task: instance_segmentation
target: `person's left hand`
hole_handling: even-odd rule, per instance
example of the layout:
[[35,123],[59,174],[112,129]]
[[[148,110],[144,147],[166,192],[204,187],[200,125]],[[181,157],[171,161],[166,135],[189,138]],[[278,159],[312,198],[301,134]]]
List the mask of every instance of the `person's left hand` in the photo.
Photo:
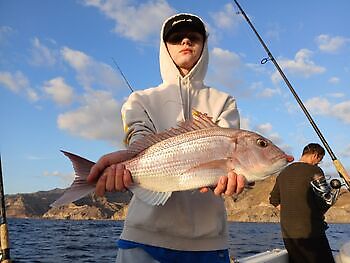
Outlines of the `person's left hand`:
[[[230,171],[227,176],[221,176],[219,180],[217,185],[213,190],[214,194],[219,196],[222,194],[229,196],[240,194],[244,189],[246,184],[246,180],[244,176],[240,175],[237,175],[234,171]],[[209,187],[205,187],[200,189],[200,192],[204,193],[209,191]]]

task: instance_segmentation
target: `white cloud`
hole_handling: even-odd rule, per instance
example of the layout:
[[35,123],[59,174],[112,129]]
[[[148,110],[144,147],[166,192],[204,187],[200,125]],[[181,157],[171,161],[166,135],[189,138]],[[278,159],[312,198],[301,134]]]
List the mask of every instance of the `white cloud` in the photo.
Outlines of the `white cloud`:
[[345,94],[340,92],[336,93],[332,93],[328,94],[328,96],[336,98],[341,98],[345,97]]
[[281,94],[281,93],[280,89],[277,89],[267,88],[265,89],[257,95],[259,96],[257,97],[268,98],[273,97],[273,96]]
[[328,114],[330,109],[331,109],[331,104],[327,99],[318,97],[314,97],[306,101],[305,104],[306,108],[310,109],[311,110],[317,114],[322,115],[326,115]]
[[341,155],[344,157],[350,157],[350,145],[349,145],[342,151]]
[[292,113],[296,111],[297,110],[301,109],[300,108],[297,103],[296,101],[291,101],[293,102],[286,102],[285,104],[285,108],[286,108],[288,113]]
[[328,81],[329,83],[334,84],[338,84],[340,81],[341,80],[337,77],[331,77]]
[[82,52],[81,51],[73,50],[67,47],[63,47],[61,50],[61,56],[62,54],[64,60],[70,64],[70,66],[74,68],[75,70],[80,71],[85,69],[85,67],[92,63],[91,59],[89,56]]
[[233,4],[229,3],[224,6],[222,11],[211,13],[211,16],[213,20],[215,26],[221,29],[236,29],[238,26],[241,20],[242,20],[241,17],[235,14],[234,8]]
[[265,124],[261,124],[256,127],[256,130],[259,132],[263,134],[267,134],[271,132],[272,130],[272,124],[270,123],[263,123]]
[[73,180],[75,176],[75,174],[73,173],[67,173],[69,174],[62,173],[58,171],[55,171],[51,172],[45,171],[43,174],[43,176],[48,177],[56,177],[64,181],[65,182],[69,182],[70,184]]
[[7,26],[0,26],[0,45],[3,45],[8,44],[8,39],[10,35],[14,33],[14,31],[11,27]]
[[6,88],[16,93],[20,92],[21,90],[29,86],[29,82],[28,80],[22,72],[18,71],[17,71],[13,74],[9,72],[0,72],[0,84],[4,86]]
[[[276,131],[275,133],[271,133],[267,135],[267,138],[271,140],[274,144],[279,145],[282,143],[282,140],[280,136]],[[283,146],[286,147],[286,146],[287,145]]]
[[344,101],[333,106],[332,109],[332,115],[334,115],[334,116],[342,121],[347,124],[350,124],[350,101]]
[[170,7],[168,3],[164,0],[153,0],[139,4],[139,6],[131,5],[129,0],[121,0],[117,1],[113,0],[107,0],[103,1],[99,0],[85,0],[84,3],[87,6],[92,6],[97,8],[107,17],[115,21],[115,26],[114,31],[119,34],[134,41],[146,41],[152,39],[156,34],[157,38],[157,41],[162,23],[166,18],[175,13],[174,9]]
[[0,86],[2,86],[17,94],[22,95],[24,94],[27,98],[27,99],[31,101],[35,101],[38,100],[38,95],[35,90],[33,90],[30,86],[29,81],[25,75],[20,71],[16,71],[15,73],[7,72],[8,71],[3,71],[1,72],[0,73]]
[[46,93],[57,103],[60,105],[68,105],[72,102],[74,94],[73,90],[70,86],[65,83],[63,78],[62,77],[58,77],[56,78],[55,78],[45,82],[43,88]]
[[322,51],[329,53],[336,53],[348,43],[350,42],[350,39],[340,36],[331,37],[331,36],[324,34],[320,34],[316,39],[317,44],[319,45],[319,49]]
[[333,117],[347,124],[350,124],[350,101],[344,101],[340,103],[332,105],[327,99],[318,97],[315,97],[305,102],[305,106],[316,115],[321,115]]
[[26,91],[27,98],[31,101],[34,102],[38,101],[40,99],[38,94],[35,90],[31,88],[27,88]]
[[239,56],[235,53],[228,50],[226,50],[219,48],[214,48],[211,53],[211,54],[213,58],[214,62],[220,63],[221,66],[226,67],[232,68],[236,68],[241,64]]
[[256,94],[256,97],[261,98],[270,98],[276,95],[277,95],[281,94],[281,90],[278,88],[264,88],[264,86],[263,82],[259,81],[260,82],[254,82],[250,85],[249,89],[253,92],[252,93]]
[[291,145],[285,144],[279,144],[279,147],[286,153],[293,156],[294,158],[295,160],[296,158],[293,154],[293,147]]
[[77,78],[79,82],[86,90],[95,89],[104,89],[111,90],[122,86],[123,82],[110,65],[96,61],[84,53],[80,51],[74,50],[67,47],[61,48],[61,54],[63,58],[77,73]]
[[56,61],[56,57],[57,55],[55,51],[42,44],[38,38],[34,38],[31,42],[32,42],[31,54],[31,58],[29,62],[34,65],[41,66],[51,66],[55,65]]
[[237,85],[240,81],[238,75],[238,73],[241,67],[241,62],[240,58],[236,53],[226,50],[219,48],[214,48],[210,53],[211,62],[209,68],[207,79],[208,79],[208,83],[212,83],[216,86],[221,85],[226,89],[237,89]]
[[120,115],[121,104],[113,99],[113,97],[111,93],[104,91],[94,91],[84,95],[84,104],[79,108],[73,111],[67,112],[59,115],[57,121],[59,129],[65,130],[72,134],[83,138],[105,140],[114,143],[114,144],[122,142],[124,133],[123,130]]
[[255,130],[260,134],[272,141],[273,143],[277,145],[281,143],[282,141],[278,133],[274,132],[273,131],[273,127],[271,123],[262,123],[264,124],[260,124],[255,127]]
[[240,129],[249,130],[254,130],[258,133],[272,141],[273,143],[279,147],[284,151],[289,154],[292,152],[292,148],[290,145],[283,143],[283,141],[279,134],[277,132],[273,132],[273,127],[271,123],[265,123],[258,125],[253,129],[251,127],[251,122],[249,118],[247,117],[242,117],[242,115],[240,119],[241,125]]
[[[289,72],[299,76],[310,77],[311,75],[324,73],[326,69],[324,67],[318,66],[309,58],[312,56],[312,51],[311,51],[307,49],[300,49],[296,54],[294,60],[286,60],[284,59],[278,60],[278,62],[282,69]],[[279,72],[275,71],[271,77],[272,81],[275,83],[283,79],[280,76]]]
[[271,28],[266,32],[266,36],[271,39],[281,40],[280,39],[280,33],[285,31],[286,30],[281,29],[280,25],[276,24],[273,24],[269,26]]
[[41,161],[46,160],[49,158],[40,156],[32,155],[30,155],[26,157],[28,160],[35,161]]
[[240,117],[240,128],[246,130],[250,130],[250,119],[248,118]]
[[245,66],[255,72],[259,73],[263,73],[267,72],[266,67],[265,67],[259,63],[260,64],[254,63],[248,63],[244,64],[247,65]]

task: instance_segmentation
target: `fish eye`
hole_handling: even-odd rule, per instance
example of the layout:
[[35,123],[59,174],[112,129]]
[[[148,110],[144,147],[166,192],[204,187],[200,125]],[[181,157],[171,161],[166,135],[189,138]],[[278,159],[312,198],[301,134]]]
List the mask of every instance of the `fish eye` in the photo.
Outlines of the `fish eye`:
[[263,147],[267,147],[268,146],[268,142],[266,140],[259,138],[256,142],[258,146]]

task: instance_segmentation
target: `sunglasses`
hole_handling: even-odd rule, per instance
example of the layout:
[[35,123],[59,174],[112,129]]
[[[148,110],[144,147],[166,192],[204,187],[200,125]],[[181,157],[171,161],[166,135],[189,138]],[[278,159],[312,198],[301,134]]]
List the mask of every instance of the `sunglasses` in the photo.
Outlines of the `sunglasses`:
[[174,44],[180,44],[184,38],[188,38],[191,42],[196,43],[203,41],[203,38],[201,34],[196,32],[175,32],[171,34],[170,34],[168,38],[166,40],[167,43]]

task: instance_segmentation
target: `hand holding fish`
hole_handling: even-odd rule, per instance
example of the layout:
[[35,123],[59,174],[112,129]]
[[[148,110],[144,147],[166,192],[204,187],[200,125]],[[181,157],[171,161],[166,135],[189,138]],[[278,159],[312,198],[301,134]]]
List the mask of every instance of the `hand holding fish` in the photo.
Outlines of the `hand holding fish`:
[[114,164],[110,166],[105,169],[102,175],[98,180],[98,181],[96,185],[95,193],[99,196],[103,196],[107,190],[107,192],[120,191],[124,191],[132,185],[132,178],[129,170],[125,169],[125,165],[121,164],[117,163],[119,164]]
[[129,170],[125,169],[125,165],[120,162],[122,162],[133,157],[134,156],[127,151],[123,151],[118,151],[107,154],[101,157],[95,165],[93,165],[87,178],[88,183],[93,183],[97,181],[96,186],[95,193],[99,196],[103,196],[106,190],[107,192],[118,191],[124,191],[131,186],[132,182],[132,178]]
[[134,157],[134,154],[126,150],[122,150],[118,151],[103,155],[97,162],[97,163],[92,166],[88,176],[87,177],[87,181],[90,183],[95,183],[100,177],[107,167],[120,163],[133,157]]
[[[237,175],[234,171],[229,171],[228,175],[220,177],[220,178],[217,185],[216,186],[213,190],[214,194],[217,195],[226,194],[224,195],[230,196],[236,194],[240,194],[244,189],[247,183],[245,177],[241,175]],[[200,189],[200,192],[204,193],[209,191],[209,187],[205,187]]]

